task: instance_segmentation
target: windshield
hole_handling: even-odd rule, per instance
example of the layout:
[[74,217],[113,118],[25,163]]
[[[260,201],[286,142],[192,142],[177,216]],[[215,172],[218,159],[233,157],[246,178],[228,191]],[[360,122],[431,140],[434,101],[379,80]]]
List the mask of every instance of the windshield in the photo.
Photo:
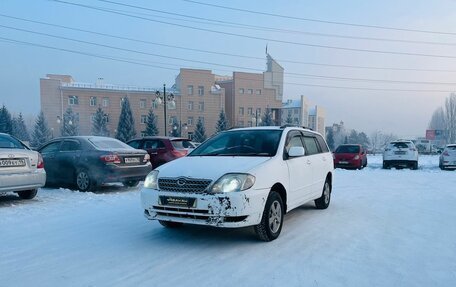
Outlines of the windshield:
[[110,138],[97,138],[93,137],[95,138],[90,138],[89,140],[96,148],[101,149],[133,149],[132,147],[118,140]]
[[171,140],[171,142],[174,148],[177,149],[184,149],[193,148],[195,147],[191,144],[190,140],[181,139],[177,139],[175,140]]
[[17,149],[26,149],[26,147],[19,141],[12,137],[5,135],[0,135],[0,148]]
[[355,145],[351,146],[340,146],[336,149],[336,153],[359,153],[360,149],[360,147]]
[[282,132],[282,130],[239,130],[235,131],[230,131],[221,133],[210,139],[202,144],[188,156],[266,156],[270,157],[276,154]]
[[395,142],[397,143],[393,143],[389,145],[392,146],[394,148],[407,148],[409,147],[409,143],[405,142]]

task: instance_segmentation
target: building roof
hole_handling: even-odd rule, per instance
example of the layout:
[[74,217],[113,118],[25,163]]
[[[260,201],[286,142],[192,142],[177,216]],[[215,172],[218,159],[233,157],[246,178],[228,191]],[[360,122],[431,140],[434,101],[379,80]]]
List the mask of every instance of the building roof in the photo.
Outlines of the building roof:
[[295,99],[297,100],[289,100],[286,102],[282,104],[282,108],[301,108],[301,100],[299,99]]

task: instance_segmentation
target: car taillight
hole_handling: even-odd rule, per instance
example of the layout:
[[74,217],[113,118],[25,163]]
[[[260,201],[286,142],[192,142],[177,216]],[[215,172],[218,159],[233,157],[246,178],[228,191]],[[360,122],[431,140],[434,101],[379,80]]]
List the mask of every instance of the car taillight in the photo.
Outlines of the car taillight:
[[146,163],[149,161],[150,161],[150,156],[151,155],[147,154],[144,156],[143,162]]
[[42,157],[41,154],[38,154],[38,159],[37,168],[40,169],[44,168],[44,162]]
[[414,148],[410,148],[411,151],[416,151],[416,149]]
[[112,154],[110,155],[104,155],[100,156],[100,160],[106,163],[111,163],[120,164],[121,162],[121,161],[118,155]]
[[172,150],[171,152],[174,156],[179,157],[185,156],[187,153],[188,152],[184,150],[182,151],[176,150]]
[[448,150],[447,152],[446,150],[443,154],[443,156],[449,156]]
[[390,151],[391,149],[390,148],[386,148],[385,151]]

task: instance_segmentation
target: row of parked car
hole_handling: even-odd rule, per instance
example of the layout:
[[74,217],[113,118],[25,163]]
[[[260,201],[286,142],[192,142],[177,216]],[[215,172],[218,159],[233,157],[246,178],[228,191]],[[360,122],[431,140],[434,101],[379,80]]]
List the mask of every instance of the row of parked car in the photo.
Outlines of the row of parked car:
[[[397,140],[389,143],[386,147],[383,153],[383,168],[388,169],[392,167],[401,168],[409,168],[414,170],[418,169],[418,150],[413,142],[408,140]],[[333,154],[334,163],[334,167],[339,168],[354,168],[361,169],[367,166],[367,152],[361,145],[353,144],[345,144],[338,147]],[[451,169],[456,169],[456,144],[450,144],[445,147],[440,155],[439,162],[439,166],[442,170]]]
[[60,137],[45,143],[35,151],[17,139],[7,134],[0,134],[0,192],[17,192],[22,199],[30,199],[35,197],[38,188],[46,185],[50,186],[75,187],[81,191],[95,190],[99,186],[106,183],[119,182],[128,187],[136,186],[153,169],[167,162],[186,155],[189,151],[197,146],[188,139],[161,137],[147,137],[130,141],[126,144],[116,139],[105,137],[90,136]]

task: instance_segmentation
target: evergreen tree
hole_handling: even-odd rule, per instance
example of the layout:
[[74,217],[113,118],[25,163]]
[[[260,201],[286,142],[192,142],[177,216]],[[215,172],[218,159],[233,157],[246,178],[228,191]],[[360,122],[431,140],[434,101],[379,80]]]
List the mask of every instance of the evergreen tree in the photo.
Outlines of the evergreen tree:
[[97,108],[94,119],[92,124],[92,134],[96,136],[109,136],[109,132],[107,128],[107,115],[100,106]]
[[293,119],[291,115],[292,114],[288,114],[287,118],[286,119],[286,124],[293,124]]
[[348,137],[348,143],[353,144],[359,144],[359,140],[357,131],[355,130],[351,130],[351,131]]
[[144,133],[147,136],[153,136],[158,135],[159,131],[158,132],[157,122],[157,118],[153,112],[152,108],[151,110],[150,108],[147,118],[146,125],[146,129]]
[[43,113],[41,111],[36,120],[33,133],[32,132],[31,146],[35,147],[39,147],[52,138],[50,129],[49,129]]
[[126,97],[122,100],[121,111],[121,112],[118,125],[117,130],[116,138],[120,140],[121,141],[125,142],[135,137],[136,133],[133,115],[131,109],[129,101],[127,97]]
[[261,125],[264,126],[272,126],[274,125],[274,121],[272,117],[272,113],[270,108],[266,108],[265,112],[262,119]]
[[334,150],[335,149],[334,134],[334,133],[332,129],[333,128],[329,128],[327,133],[326,136],[327,143],[330,149],[330,150]]
[[359,144],[361,144],[364,148],[368,148],[370,144],[370,141],[367,135],[363,132],[362,132],[358,134],[358,138]]
[[203,123],[200,118],[197,123],[193,138],[194,141],[200,143],[206,140],[205,128]]
[[23,141],[30,141],[30,137],[25,124],[22,114],[20,113],[18,117],[13,119],[12,124],[13,122],[13,135],[19,139]]
[[69,107],[68,107],[63,116],[63,121],[61,129],[61,135],[64,136],[74,136],[78,135],[79,121],[79,120],[76,116],[76,115],[72,110],[71,106]]
[[224,110],[221,110],[219,116],[219,118],[216,125],[216,133],[218,133],[220,132],[228,129],[228,124]]
[[1,109],[0,107],[0,132],[3,133],[12,134],[13,130],[13,127],[11,115],[5,106],[4,104]]
[[344,144],[348,144],[348,137],[346,136],[345,135]]

